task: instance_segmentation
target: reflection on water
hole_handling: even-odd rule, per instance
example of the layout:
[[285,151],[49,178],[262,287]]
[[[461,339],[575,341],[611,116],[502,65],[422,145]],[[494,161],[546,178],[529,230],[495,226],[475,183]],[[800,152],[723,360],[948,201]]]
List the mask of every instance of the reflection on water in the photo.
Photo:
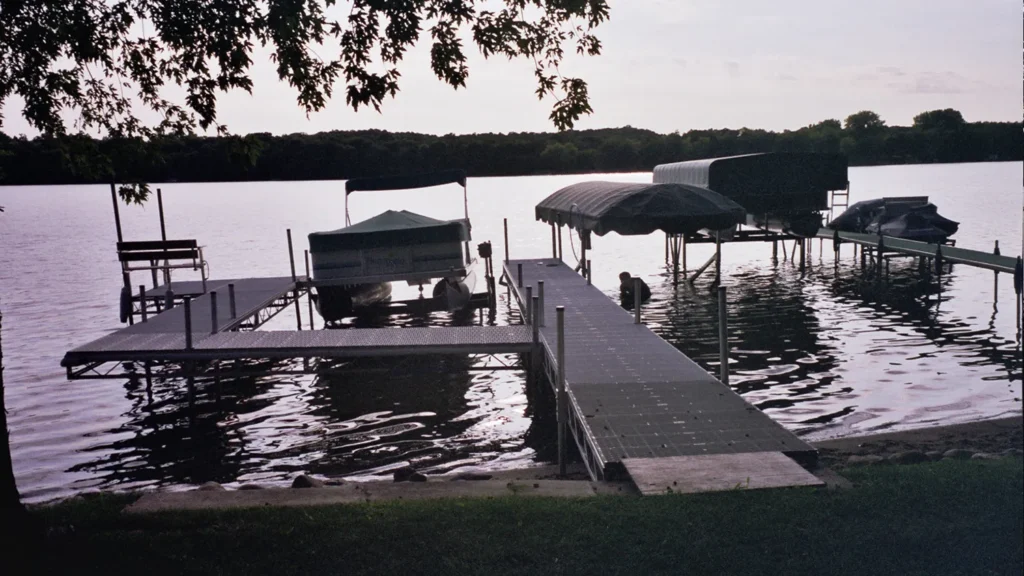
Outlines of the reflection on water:
[[[185,486],[204,481],[286,483],[298,471],[350,478],[385,473],[389,467],[408,461],[433,472],[465,467],[507,468],[554,460],[552,396],[526,390],[522,371],[480,369],[517,363],[517,357],[439,358],[351,362],[315,376],[296,374],[302,362],[275,362],[266,376],[239,375],[223,364],[220,380],[200,379],[193,411],[182,379],[154,377],[150,391],[138,365],[122,380],[68,382],[58,362],[65,351],[116,329],[120,280],[107,189],[78,186],[0,189],[6,211],[0,222],[0,296],[4,310],[5,379],[12,454],[19,486],[27,500],[44,500],[95,487]],[[995,303],[992,272],[959,266],[939,277],[908,260],[893,259],[887,279],[861,269],[847,245],[837,268],[827,243],[814,243],[810,269],[802,275],[790,261],[772,264],[767,244],[725,244],[722,279],[728,290],[731,386],[791,430],[814,438],[1020,414],[1022,364],[1011,278],[1001,275]],[[310,231],[336,228],[342,216],[340,182],[164,185],[164,197],[171,237],[198,238],[217,278],[282,275],[289,268],[283,229],[291,228],[299,246]],[[958,245],[988,249],[998,239],[1009,253],[1020,239],[1020,163],[850,169],[854,201],[887,195],[924,195],[962,222]],[[625,269],[644,278],[654,293],[643,314],[650,327],[714,374],[718,372],[717,297],[706,279],[673,288],[663,262],[663,237],[609,237],[594,239],[594,284],[618,298],[618,273]],[[474,241],[501,241],[503,219],[508,217],[512,257],[544,257],[550,253],[550,235],[534,222],[533,206],[556,188],[585,179],[650,181],[650,174],[472,179],[470,199]],[[340,328],[517,323],[503,292],[496,317],[440,313],[359,317]],[[457,201],[452,214],[435,213],[439,197],[418,191],[364,197],[361,218],[395,206],[443,218],[462,215]],[[123,207],[124,237],[139,240],[159,237],[155,207]],[[289,307],[266,328],[294,330],[294,312]],[[689,262],[698,265],[711,254],[709,246],[690,246]],[[415,298],[417,289],[398,284],[395,299]],[[566,254],[576,248],[568,237]]]

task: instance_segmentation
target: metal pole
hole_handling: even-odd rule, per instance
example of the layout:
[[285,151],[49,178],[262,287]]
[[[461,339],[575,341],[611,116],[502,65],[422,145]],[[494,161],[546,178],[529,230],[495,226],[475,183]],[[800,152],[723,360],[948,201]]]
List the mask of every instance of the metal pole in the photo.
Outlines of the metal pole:
[[539,342],[539,312],[540,308],[537,296],[532,296],[530,306],[532,313],[531,324],[532,330],[531,369],[535,378],[540,377],[540,363],[541,359],[540,355],[542,352]]
[[141,320],[144,324],[148,321],[148,316],[146,303],[145,296],[145,285],[139,285],[139,297],[141,313]]
[[642,293],[642,280],[638,277],[634,277],[634,320],[636,324],[641,324],[641,315]]
[[715,234],[715,247],[716,251],[715,256],[715,267],[716,271],[715,284],[720,283],[721,275],[721,245],[720,232],[716,231]]
[[237,318],[236,302],[235,293],[235,287],[234,283],[228,283],[229,306],[229,310],[231,319]]
[[665,252],[665,262],[668,263],[669,261],[669,235],[666,231],[665,236],[664,248]]
[[184,310],[185,334],[185,346],[186,350],[192,350],[192,329],[191,306],[191,296],[183,296]]
[[729,372],[728,363],[729,349],[727,331],[726,296],[726,288],[723,286],[719,286],[718,291],[719,336],[720,358],[720,379],[722,383],[728,385],[729,381]]
[[777,262],[778,254],[778,241],[773,239],[772,244],[772,259]]
[[586,263],[586,271],[587,285],[592,285],[592,277],[591,260],[587,258]]
[[540,308],[539,310],[540,326],[545,326],[545,311],[544,288],[544,281],[540,280],[538,283],[538,295]]
[[558,258],[563,261],[563,250],[562,231],[562,227],[559,223],[558,230]]
[[553,221],[551,224],[551,230],[552,252],[552,257],[556,259],[558,255],[557,253],[556,234],[555,225]]
[[166,242],[167,239],[165,221],[163,205],[162,198],[162,190],[158,187],[157,192],[158,208],[160,225],[161,233],[161,239]]
[[799,245],[800,259],[800,270],[802,273],[805,269],[806,257],[806,240],[802,238],[798,240]]
[[295,263],[293,250],[293,246],[291,230],[290,227],[287,231],[287,239],[289,255],[291,275],[293,282],[297,280]]
[[[308,305],[309,321],[310,330],[315,330],[314,322],[313,303],[311,296],[311,287],[307,284],[306,289],[307,301]],[[312,281],[309,251],[307,248],[304,252],[305,269],[307,281]]]
[[507,263],[509,260],[509,252],[508,229],[508,223],[507,218],[503,218],[504,234],[504,244],[505,262]]
[[523,267],[522,263],[518,263],[517,266],[517,285],[518,287],[522,287],[522,267]]
[[557,394],[558,454],[559,476],[565,476],[567,460],[566,429],[568,413],[567,398],[565,387],[565,346],[564,323],[564,307],[559,305],[556,309],[557,321],[557,357],[558,371]]
[[217,295],[217,291],[210,291],[209,293],[211,310],[211,334],[216,334],[218,331],[218,318]]
[[110,189],[113,203],[115,223],[117,239],[119,243],[123,241],[122,230],[119,212],[119,208],[115,184],[112,180],[110,184]]
[[525,324],[530,324],[533,316],[533,312],[531,307],[533,303],[533,290],[532,286],[527,286],[525,296]]
[[[685,274],[687,271],[687,253],[686,238],[683,234],[681,238],[682,254],[682,269]],[[675,280],[678,282],[678,279]]]

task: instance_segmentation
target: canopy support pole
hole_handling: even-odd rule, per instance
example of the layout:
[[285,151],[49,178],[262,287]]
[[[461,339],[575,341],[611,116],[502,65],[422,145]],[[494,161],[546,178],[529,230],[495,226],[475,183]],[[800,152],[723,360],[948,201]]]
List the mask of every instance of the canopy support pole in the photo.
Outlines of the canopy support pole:
[[716,231],[715,234],[715,284],[720,284],[721,278],[721,242],[720,231]]
[[553,221],[551,224],[551,230],[552,252],[552,258],[558,258],[557,250],[556,237],[555,224]]

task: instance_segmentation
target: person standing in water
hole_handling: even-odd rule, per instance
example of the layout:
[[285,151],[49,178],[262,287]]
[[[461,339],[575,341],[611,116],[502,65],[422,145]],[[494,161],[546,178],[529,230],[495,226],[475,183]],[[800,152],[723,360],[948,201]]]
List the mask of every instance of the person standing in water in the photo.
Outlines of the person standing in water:
[[[631,302],[635,299],[634,292],[634,279],[629,272],[624,272],[619,274],[620,284],[620,294],[627,302]],[[651,291],[649,287],[643,280],[639,278],[641,286],[641,301],[645,302],[651,298]]]

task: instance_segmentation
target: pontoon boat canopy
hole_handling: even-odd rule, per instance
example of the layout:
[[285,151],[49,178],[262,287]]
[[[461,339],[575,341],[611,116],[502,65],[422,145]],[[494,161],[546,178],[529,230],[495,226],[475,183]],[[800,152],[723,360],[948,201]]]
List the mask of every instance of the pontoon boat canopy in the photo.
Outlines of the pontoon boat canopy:
[[374,178],[357,178],[346,181],[346,195],[356,191],[372,191],[399,190],[430,187],[453,183],[457,183],[462,186],[466,187],[466,173],[462,170],[447,170],[429,173],[393,176]]
[[745,221],[746,209],[727,198],[708,189],[684,184],[670,183],[661,184],[605,182],[598,181],[575,184],[557,191],[539,203],[535,210],[537,219],[549,223],[563,224],[575,229],[591,231],[600,236],[613,232],[623,235],[643,235],[659,230],[672,234],[693,233],[702,229],[719,230],[728,228]]

